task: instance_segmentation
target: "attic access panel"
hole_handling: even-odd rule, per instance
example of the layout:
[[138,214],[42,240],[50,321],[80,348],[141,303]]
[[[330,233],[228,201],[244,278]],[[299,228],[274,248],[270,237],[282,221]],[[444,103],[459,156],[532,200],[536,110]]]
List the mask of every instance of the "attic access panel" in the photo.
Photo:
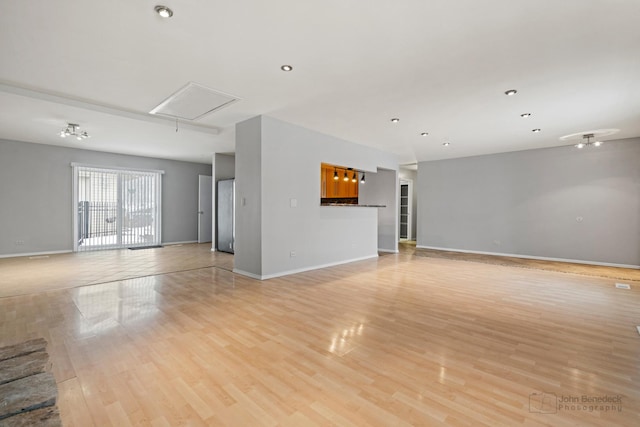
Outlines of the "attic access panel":
[[162,102],[150,111],[151,114],[192,121],[200,118],[212,112],[233,104],[240,99],[240,98],[214,90],[193,82],[189,82],[188,84],[177,91]]

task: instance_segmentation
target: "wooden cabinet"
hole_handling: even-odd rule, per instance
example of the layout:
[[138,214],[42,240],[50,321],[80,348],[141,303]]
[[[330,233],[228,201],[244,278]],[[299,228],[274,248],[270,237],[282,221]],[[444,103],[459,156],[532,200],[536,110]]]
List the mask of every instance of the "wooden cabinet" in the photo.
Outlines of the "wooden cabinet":
[[[349,198],[353,199],[358,197],[358,172],[347,168],[330,165],[326,164],[322,164],[320,173],[321,183],[321,198]],[[344,175],[346,171],[349,180],[344,182]],[[337,172],[338,176],[337,180],[334,179],[334,172]],[[356,178],[356,182],[352,182],[352,179],[355,172]]]

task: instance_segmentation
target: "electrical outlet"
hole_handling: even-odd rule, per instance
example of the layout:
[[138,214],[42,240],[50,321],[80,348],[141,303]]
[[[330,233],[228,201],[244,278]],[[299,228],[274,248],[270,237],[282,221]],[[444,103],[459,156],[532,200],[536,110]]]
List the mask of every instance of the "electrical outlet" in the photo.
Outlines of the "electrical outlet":
[[297,256],[296,252],[294,251],[290,251],[290,257],[292,257],[292,258]]

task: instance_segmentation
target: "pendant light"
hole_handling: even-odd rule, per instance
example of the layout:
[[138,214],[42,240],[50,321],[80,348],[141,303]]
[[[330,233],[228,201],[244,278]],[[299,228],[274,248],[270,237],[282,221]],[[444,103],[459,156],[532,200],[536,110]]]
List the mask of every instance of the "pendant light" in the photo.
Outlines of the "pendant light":
[[363,171],[362,177],[360,181],[361,184],[365,184],[365,174]]
[[352,178],[352,182],[355,183],[357,182],[357,175],[355,171],[354,172]]
[[333,178],[334,180],[338,180],[339,179],[338,175],[337,170],[338,169],[334,168],[334,174]]
[[343,179],[345,182],[349,181],[349,178],[346,169],[344,172]]

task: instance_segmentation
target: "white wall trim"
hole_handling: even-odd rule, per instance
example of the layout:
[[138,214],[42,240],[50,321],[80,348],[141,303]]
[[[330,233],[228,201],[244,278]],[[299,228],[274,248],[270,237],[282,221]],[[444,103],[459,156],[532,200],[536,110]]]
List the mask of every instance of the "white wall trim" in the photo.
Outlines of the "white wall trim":
[[33,256],[52,255],[68,253],[72,253],[74,251],[70,250],[59,250],[57,251],[52,251],[36,252],[26,253],[4,254],[0,254],[0,258],[5,258],[22,257]]
[[389,253],[399,253],[399,250],[393,250],[378,248],[378,252]]
[[545,257],[516,254],[502,253],[482,251],[467,250],[419,245],[418,245],[415,248],[424,249],[429,249],[447,251],[465,253],[501,256],[548,261],[553,261],[602,266],[626,268],[636,269],[640,269],[640,265],[634,265],[610,263],[603,262],[579,260],[560,258]]
[[232,271],[233,271],[233,273],[249,277],[250,278],[256,279],[259,280],[263,280],[262,276],[247,272],[246,271],[234,268]]
[[373,255],[362,257],[346,260],[330,263],[286,271],[268,275],[258,275],[240,270],[238,269],[234,269],[233,272],[239,274],[247,276],[255,279],[262,280],[267,280],[273,278],[289,275],[300,273],[313,270],[321,269],[344,264],[366,260],[376,258],[379,256],[377,254]]
[[111,166],[100,165],[80,163],[76,162],[72,162],[70,167],[82,167],[94,169],[102,171],[107,171],[107,172],[115,170],[122,171],[129,171],[145,173],[156,173],[162,175],[166,172],[163,170],[148,169],[136,168],[125,167]]
[[168,242],[162,242],[161,245],[166,246],[182,244],[198,244],[198,241],[196,240],[192,240],[188,241],[184,241]]

